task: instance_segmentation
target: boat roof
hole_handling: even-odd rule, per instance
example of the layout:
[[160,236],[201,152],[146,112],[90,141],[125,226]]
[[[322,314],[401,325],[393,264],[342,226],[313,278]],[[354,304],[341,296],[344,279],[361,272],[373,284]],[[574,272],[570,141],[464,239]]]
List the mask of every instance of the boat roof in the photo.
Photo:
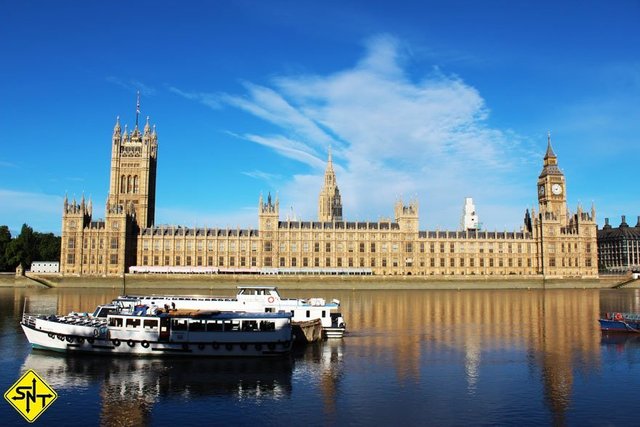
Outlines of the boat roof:
[[108,315],[108,317],[118,317],[147,319],[150,318],[191,318],[195,320],[208,319],[228,320],[237,319],[256,319],[260,320],[267,319],[275,319],[292,318],[291,312],[240,312],[220,311],[198,310],[173,310],[169,313],[161,313],[154,315],[138,315],[127,313],[116,314]]

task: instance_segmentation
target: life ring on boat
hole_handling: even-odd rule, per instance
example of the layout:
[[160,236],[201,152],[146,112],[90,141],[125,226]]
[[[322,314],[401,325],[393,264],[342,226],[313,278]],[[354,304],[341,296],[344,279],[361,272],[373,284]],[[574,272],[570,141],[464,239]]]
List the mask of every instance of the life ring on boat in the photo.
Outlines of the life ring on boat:
[[93,336],[96,337],[98,337],[100,332],[99,331],[96,327],[93,332]]
[[241,342],[240,347],[242,350],[246,350],[247,349],[247,345],[246,343],[242,343]]
[[113,341],[112,339],[112,343],[115,347],[119,347],[121,343],[120,340],[116,339],[114,339]]
[[130,340],[127,341],[127,345],[130,347],[134,347],[135,346],[135,342],[134,341],[130,339]]
[[268,297],[268,301],[269,303],[273,303],[274,302],[274,298],[275,297],[272,296]]
[[620,313],[616,313],[614,317],[615,320],[619,321],[623,320],[623,315]]
[[219,343],[215,342],[213,342],[212,345],[213,349],[218,349],[219,347]]
[[229,351],[231,351],[233,348],[233,344],[229,344],[231,343],[227,344],[226,343],[225,348]]
[[149,346],[149,342],[145,341],[143,341],[142,340],[141,345],[144,348],[148,348]]

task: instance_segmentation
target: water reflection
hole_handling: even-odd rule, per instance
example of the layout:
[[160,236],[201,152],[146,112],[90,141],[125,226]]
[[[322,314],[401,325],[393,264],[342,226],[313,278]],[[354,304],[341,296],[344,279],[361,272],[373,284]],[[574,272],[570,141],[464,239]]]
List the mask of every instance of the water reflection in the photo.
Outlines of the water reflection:
[[67,357],[48,352],[32,351],[23,363],[22,370],[32,369],[39,373],[59,394],[93,386],[99,387],[102,425],[147,425],[154,404],[164,397],[181,398],[192,400],[202,397],[226,396],[238,399],[250,399],[257,402],[287,398],[291,395],[292,360],[288,358],[200,359],[152,359],[138,358],[77,356]]
[[[170,360],[157,361],[98,358],[64,358],[32,352],[25,363],[61,387],[83,387],[99,385],[103,418],[127,404],[137,411],[140,420],[146,420],[158,399],[174,395],[193,400],[199,396],[231,396],[238,400],[249,397],[259,404],[261,400],[291,398],[294,383],[299,397],[306,388],[319,391],[325,425],[347,420],[351,414],[358,414],[360,422],[385,420],[384,402],[397,402],[413,421],[432,415],[433,423],[458,424],[478,419],[460,419],[467,413],[478,413],[497,423],[510,419],[534,423],[574,424],[577,404],[585,402],[584,385],[575,376],[594,374],[604,389],[608,378],[599,376],[603,359],[611,352],[623,352],[635,362],[640,346],[640,336],[608,336],[600,333],[597,320],[604,311],[640,311],[640,292],[580,290],[516,291],[424,291],[416,290],[360,291],[282,291],[288,297],[307,297],[311,294],[329,299],[339,298],[348,326],[348,334],[344,339],[306,347],[294,354],[295,365],[271,366],[272,361]],[[56,290],[29,294],[29,304],[52,307],[56,312],[87,311],[117,295],[117,291]],[[453,414],[436,412],[450,402],[465,400],[465,412]],[[22,312],[24,290],[14,296],[13,311]],[[315,404],[305,402],[298,407],[307,409]],[[532,419],[529,411],[538,411]],[[135,396],[133,405],[128,399]]]

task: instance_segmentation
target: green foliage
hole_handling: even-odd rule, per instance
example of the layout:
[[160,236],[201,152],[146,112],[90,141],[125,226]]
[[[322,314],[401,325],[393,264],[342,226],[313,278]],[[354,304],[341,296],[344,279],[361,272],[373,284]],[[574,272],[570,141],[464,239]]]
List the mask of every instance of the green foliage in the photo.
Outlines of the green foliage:
[[44,233],[34,232],[32,228],[24,224],[19,235],[12,239],[9,229],[4,225],[0,226],[0,271],[14,271],[19,264],[28,269],[33,261],[59,261],[60,253],[61,238],[56,236],[51,233]]

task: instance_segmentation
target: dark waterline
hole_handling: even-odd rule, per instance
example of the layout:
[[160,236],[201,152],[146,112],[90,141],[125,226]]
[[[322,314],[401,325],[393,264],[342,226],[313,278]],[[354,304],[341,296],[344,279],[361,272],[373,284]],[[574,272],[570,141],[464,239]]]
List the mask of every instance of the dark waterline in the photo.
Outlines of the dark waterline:
[[[57,391],[59,398],[34,424],[49,425],[294,425],[461,425],[636,425],[637,399],[634,392],[640,388],[640,336],[601,336],[596,320],[603,311],[640,311],[640,293],[635,290],[474,291],[282,291],[285,296],[339,298],[350,333],[342,340],[301,348],[290,359],[138,359],[99,357],[69,357],[31,350],[18,324],[25,302],[31,312],[88,311],[117,295],[117,291],[73,289],[46,290],[0,289],[0,388],[5,392],[26,369],[33,369]],[[26,425],[24,419],[6,402],[0,405],[1,425]]]

